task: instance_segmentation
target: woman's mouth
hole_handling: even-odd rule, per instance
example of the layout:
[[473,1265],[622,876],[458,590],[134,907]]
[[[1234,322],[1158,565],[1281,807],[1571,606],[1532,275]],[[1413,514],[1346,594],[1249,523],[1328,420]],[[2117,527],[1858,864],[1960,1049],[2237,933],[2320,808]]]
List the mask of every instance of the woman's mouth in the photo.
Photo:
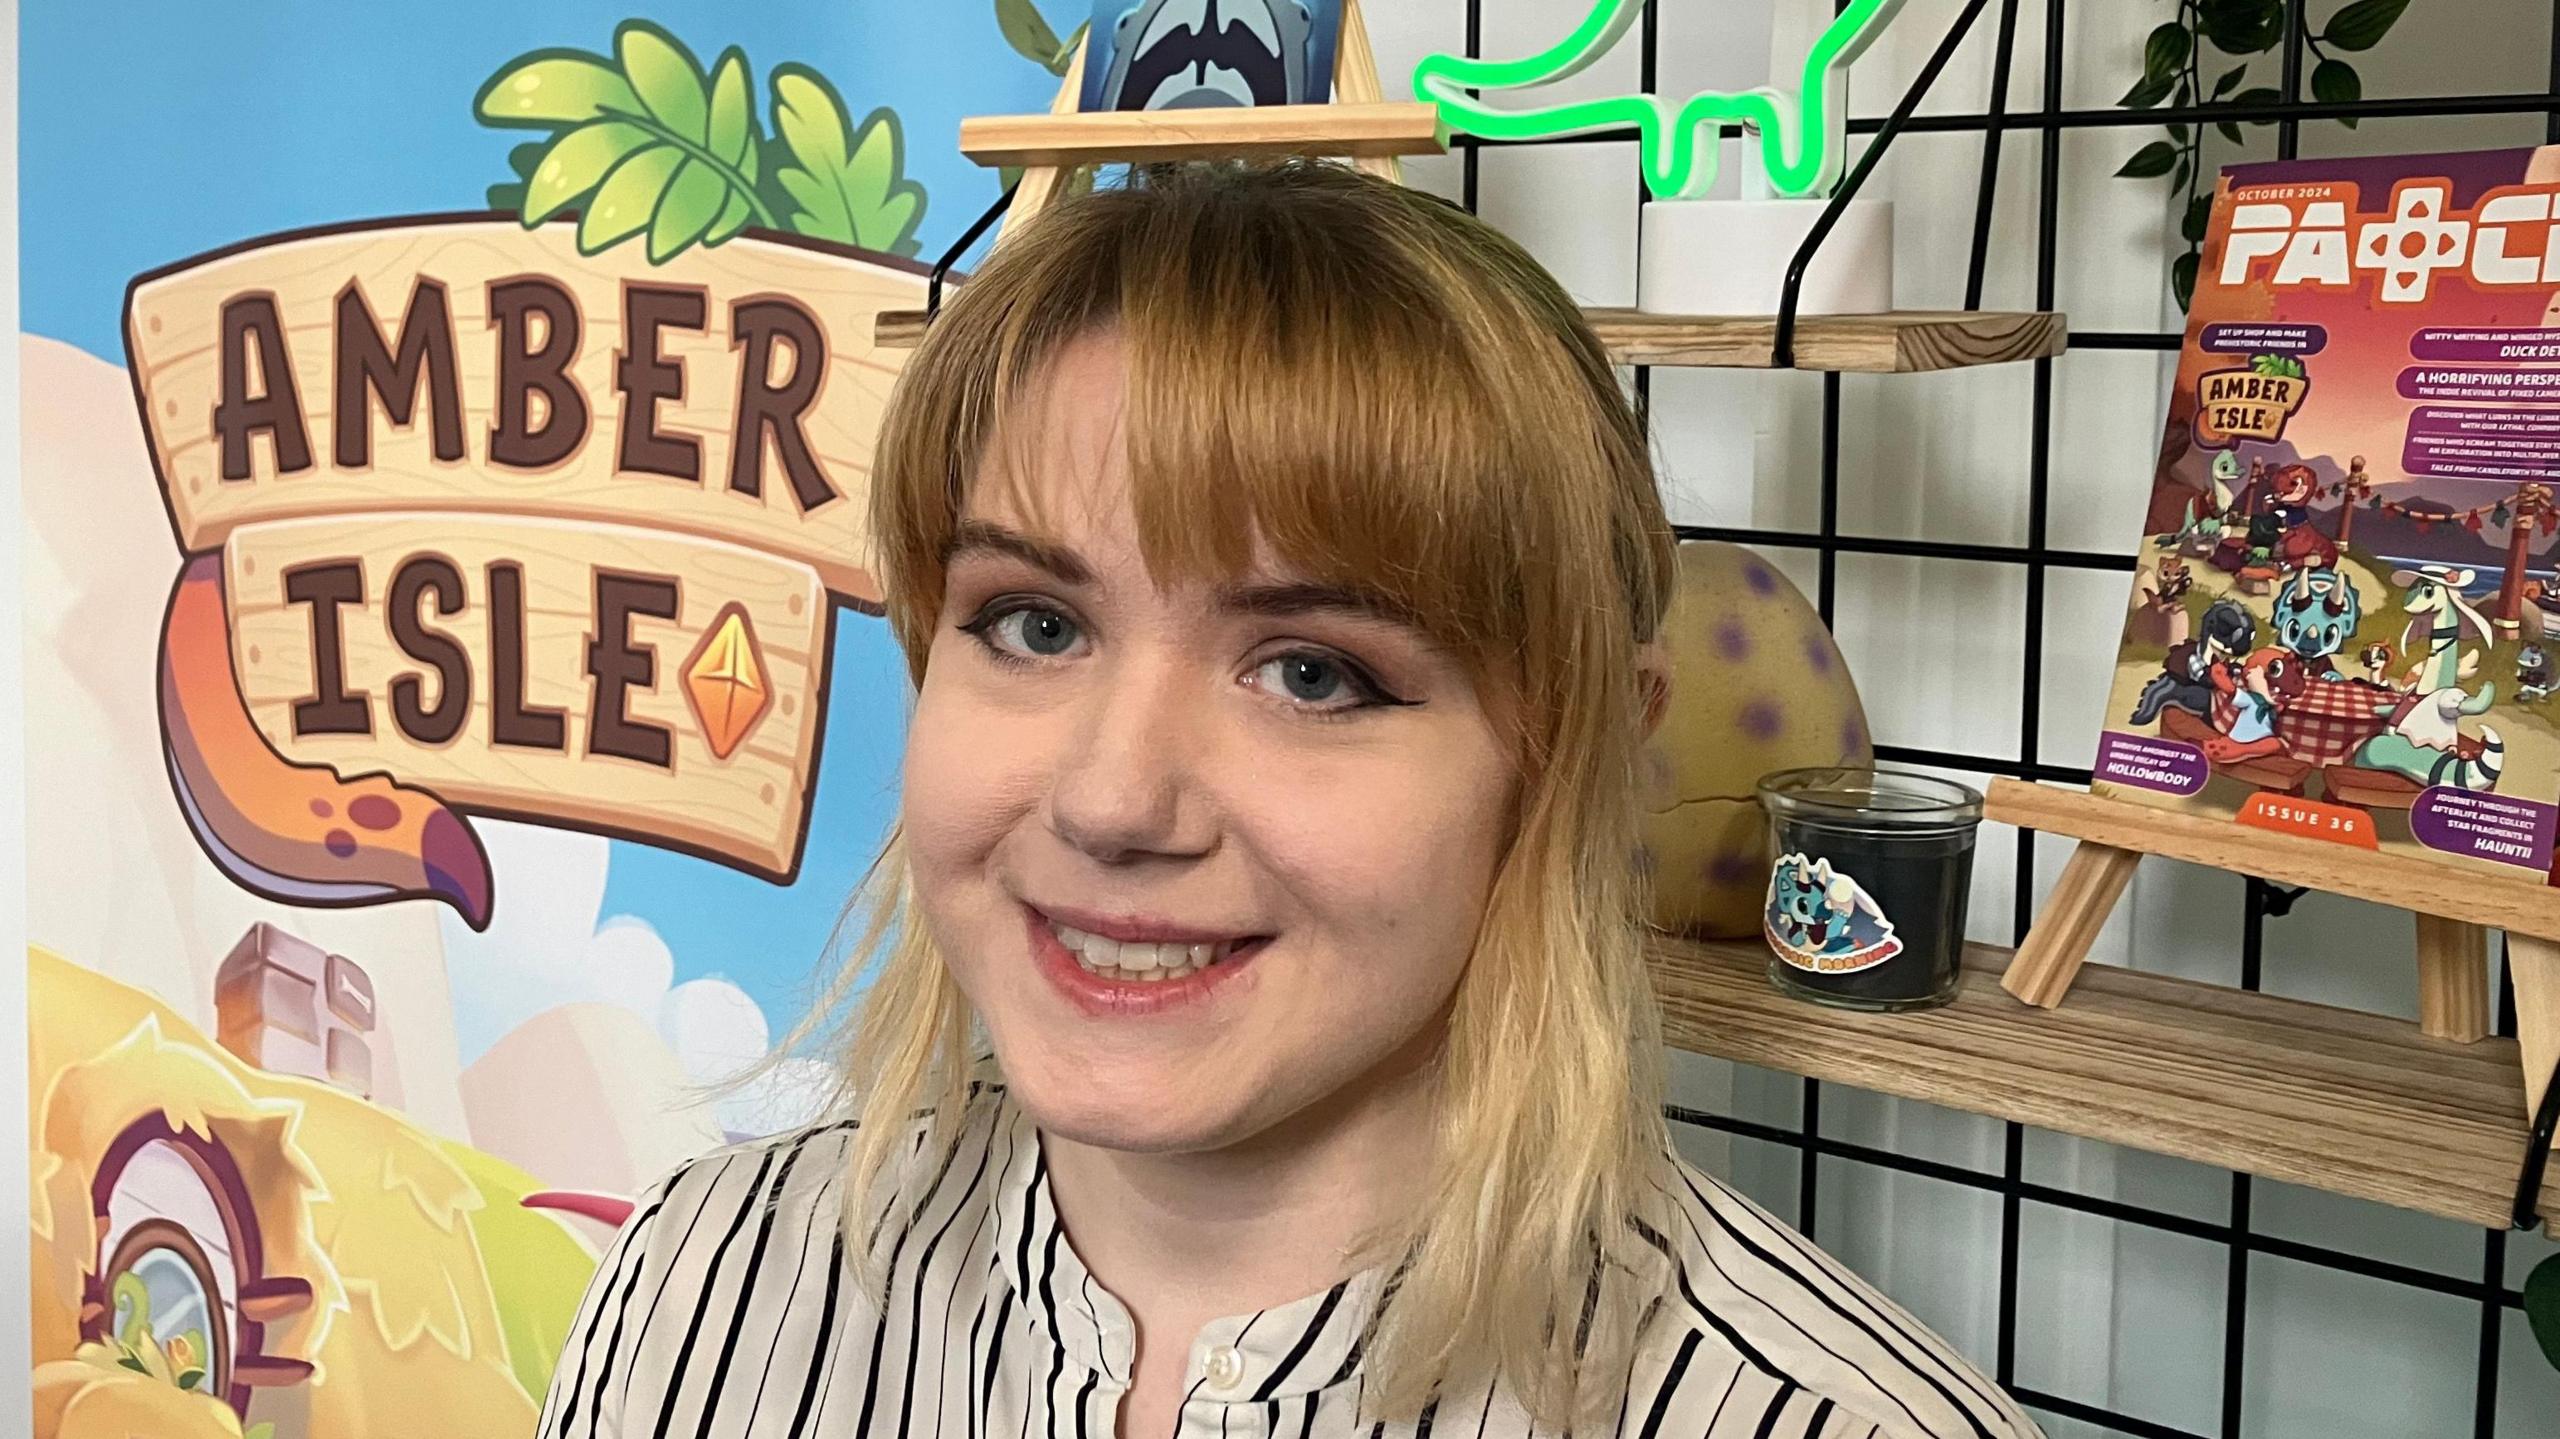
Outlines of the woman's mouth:
[[[1034,954],[1041,966],[1080,1006],[1090,1011],[1129,1014],[1151,1012],[1204,997],[1242,967],[1242,962],[1269,944],[1268,934],[1219,938],[1197,931],[1177,931],[1166,937],[1117,936],[1071,925],[1025,905]],[[1147,926],[1162,936],[1163,927]]]
[[1258,941],[1250,938],[1201,943],[1123,941],[1081,931],[1050,919],[1048,927],[1084,970],[1105,978],[1131,982],[1156,983],[1177,980],[1232,958],[1242,948]]

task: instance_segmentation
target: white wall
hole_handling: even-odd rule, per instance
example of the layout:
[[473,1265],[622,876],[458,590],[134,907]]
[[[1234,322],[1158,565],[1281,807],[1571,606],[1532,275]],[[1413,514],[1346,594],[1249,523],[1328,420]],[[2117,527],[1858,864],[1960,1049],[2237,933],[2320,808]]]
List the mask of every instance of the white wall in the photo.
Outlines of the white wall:
[[[2018,1382],[2203,1434],[2219,1432],[2227,1252],[2222,1246],[2029,1205],[2022,1220]],[[2261,1256],[2250,1268],[2244,1432],[2269,1439],[2395,1439],[2471,1433],[2480,1319],[2476,1304]],[[1995,755],[2017,755],[2025,585],[2015,569],[1843,555],[1836,627],[1882,741]],[[2003,544],[2025,543],[2032,369],[2016,366],[1926,376],[1846,377],[1842,384],[1842,525],[1847,532]],[[1657,444],[1677,520],[1809,530],[1816,526],[1821,381],[1813,376],[1656,370],[1652,383]],[[2000,1201],[1979,1190],[1826,1162],[1815,1215],[1818,1237],[1988,1366],[1996,1345]],[[2061,143],[2057,301],[2077,330],[2153,330],[2180,323],[2164,283],[2172,236],[2162,184],[2110,178],[2156,128],[2071,131]],[[2158,354],[2080,351],[2054,366],[2050,545],[2121,552],[2139,531],[2169,370]],[[1487,152],[1479,210],[1519,238],[1589,304],[1632,301],[1637,169],[1632,143]],[[2370,95],[2539,91],[2546,84],[2551,16],[2542,0],[2416,0],[2395,36],[2357,61]],[[2350,901],[2316,897],[2270,928],[2265,981],[2270,990],[2391,1013],[2415,1014],[2414,959],[2407,921]],[[1870,189],[1897,202],[1897,291],[1907,307],[1955,307],[1962,299],[1980,139],[1913,134],[1898,141]],[[2048,585],[2039,759],[2090,764],[2126,588],[2123,574],[2054,571]],[[2160,863],[2147,865],[2097,954],[2101,960],[2236,983],[2241,884],[2235,877]],[[2470,1279],[2483,1262],[2479,1230],[2262,1181],[2253,1200],[2259,1229]],[[1824,0],[1662,0],[1661,91],[1733,88],[1766,80],[1773,33],[1798,34],[1830,11]],[[2031,1132],[2026,1167],[2036,1181],[2220,1221],[2232,1184],[2223,1171]],[[1826,1085],[1821,1126],[1835,1137],[1997,1172],[2002,1126],[1970,1116]],[[2142,36],[2173,12],[2168,0],[2069,0],[2062,105],[2111,106],[2138,73]],[[2033,306],[2040,136],[2014,131],[2004,144],[1987,307]],[[2305,124],[2303,154],[2375,153],[2538,143],[2538,117]],[[1910,0],[1852,82],[1857,113],[1886,110],[1959,8],[1958,0]],[[1390,93],[1402,93],[1416,58],[1463,45],[1464,0],[1393,0],[1368,7]],[[2560,1384],[2510,1312],[2501,1357],[2500,1435],[2560,1437]],[[1698,1060],[1675,1071],[1685,1102],[1793,1125],[1800,1087],[1792,1078]],[[1586,0],[1485,0],[1486,52],[1517,55],[1551,42],[1587,10]],[[1701,1141],[1694,1152],[1788,1214],[1795,1205],[1796,1154],[1747,1140]],[[2010,941],[2015,834],[1993,830],[1978,859],[1972,934]],[[1996,4],[1933,91],[1927,111],[1980,111],[1987,96]],[[2011,108],[2042,106],[2043,4],[2022,4]],[[1633,92],[1638,60],[1633,40],[1570,85],[1570,93]],[[1462,168],[1456,157],[1414,165],[1410,179],[1455,198]],[[2274,155],[2272,126],[2239,151],[2209,140],[2212,163]],[[2553,1246],[2519,1235],[2510,1246],[2510,1284]],[[1772,554],[1811,593],[1810,554]],[[2064,845],[2039,845],[2040,889],[2052,882]],[[2108,1432],[2054,1420],[2056,1438]],[[2315,28],[2341,0],[2311,0]]]

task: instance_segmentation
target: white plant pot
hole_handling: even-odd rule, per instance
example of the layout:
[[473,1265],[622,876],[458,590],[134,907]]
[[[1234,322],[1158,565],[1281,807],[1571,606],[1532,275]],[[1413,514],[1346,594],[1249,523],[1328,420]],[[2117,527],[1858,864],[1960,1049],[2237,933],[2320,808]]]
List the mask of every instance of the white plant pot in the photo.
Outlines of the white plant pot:
[[[1817,199],[1655,200],[1641,210],[1637,309],[1650,313],[1684,315],[1765,315],[1778,310],[1788,265],[1829,202]],[[1882,313],[1893,309],[1893,210],[1891,200],[1852,200],[1809,264],[1797,311],[1801,315]]]

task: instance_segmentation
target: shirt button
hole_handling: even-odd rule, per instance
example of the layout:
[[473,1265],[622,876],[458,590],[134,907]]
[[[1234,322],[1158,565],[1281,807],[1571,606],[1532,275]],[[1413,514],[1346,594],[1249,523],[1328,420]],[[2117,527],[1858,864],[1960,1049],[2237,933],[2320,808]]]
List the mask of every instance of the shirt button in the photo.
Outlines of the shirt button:
[[1210,1384],[1217,1389],[1231,1388],[1239,1382],[1243,1373],[1243,1360],[1238,1350],[1230,1346],[1221,1346],[1212,1350],[1207,1359],[1207,1377]]

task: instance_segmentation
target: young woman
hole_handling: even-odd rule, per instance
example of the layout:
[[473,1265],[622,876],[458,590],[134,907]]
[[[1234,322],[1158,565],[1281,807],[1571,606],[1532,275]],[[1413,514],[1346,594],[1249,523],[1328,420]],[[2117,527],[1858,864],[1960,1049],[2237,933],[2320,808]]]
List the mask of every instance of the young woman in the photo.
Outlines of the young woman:
[[899,383],[878,449],[871,516],[887,614],[917,684],[898,827],[866,885],[871,930],[839,984],[878,960],[841,1053],[841,1119],[710,1153],[651,1186],[591,1283],[542,1415],[543,1435],[1252,1439],[1521,1435],[2008,1439],[2038,1432],[2009,1399],[1922,1326],[1768,1215],[1680,1159],[1665,1130],[1659,1024],[1642,960],[1634,763],[1666,687],[1657,636],[1674,560],[1644,441],[1606,355],[1557,284],[1505,237],[1439,200],[1325,164],[1169,169],[1053,208],[958,288]]

